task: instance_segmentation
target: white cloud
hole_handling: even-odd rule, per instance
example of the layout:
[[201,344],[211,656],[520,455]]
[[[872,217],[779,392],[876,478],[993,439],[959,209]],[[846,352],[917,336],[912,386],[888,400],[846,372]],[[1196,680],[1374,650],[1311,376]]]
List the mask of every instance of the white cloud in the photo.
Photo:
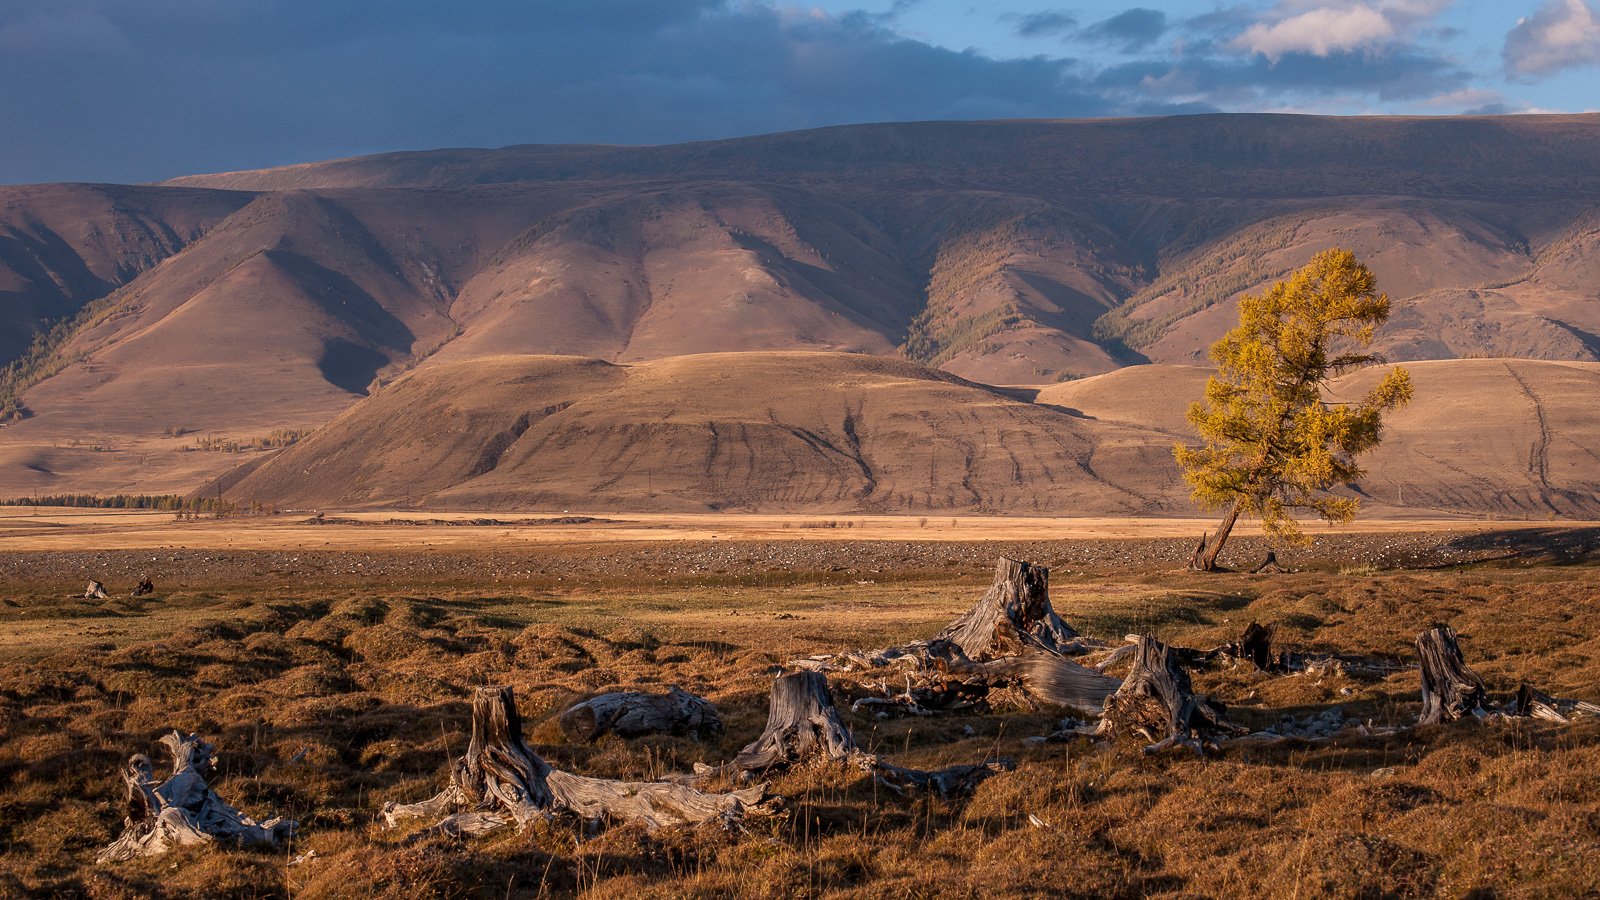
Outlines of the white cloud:
[[1600,65],[1600,19],[1584,0],[1550,0],[1530,17],[1522,18],[1506,37],[1502,55],[1509,74],[1528,78],[1576,67]]
[[1361,2],[1336,0],[1284,0],[1262,20],[1252,24],[1231,42],[1234,48],[1263,56],[1275,63],[1285,55],[1299,52],[1325,58],[1332,54],[1372,49],[1404,39],[1413,26],[1436,16],[1450,5],[1451,0],[1368,0]]
[[1338,51],[1349,51],[1374,44],[1394,36],[1393,25],[1380,13],[1364,4],[1345,9],[1318,8],[1271,23],[1255,23],[1236,40],[1236,44],[1275,62],[1287,53],[1306,52],[1323,57]]

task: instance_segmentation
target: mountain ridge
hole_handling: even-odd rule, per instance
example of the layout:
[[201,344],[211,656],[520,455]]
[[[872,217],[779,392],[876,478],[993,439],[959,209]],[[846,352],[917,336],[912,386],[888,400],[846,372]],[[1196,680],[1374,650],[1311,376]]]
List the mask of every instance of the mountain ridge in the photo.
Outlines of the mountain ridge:
[[[390,154],[133,186],[0,186],[0,418],[24,468],[0,472],[0,494],[95,484],[95,466],[137,484],[137,469],[63,452],[76,444],[169,447],[168,432],[250,436],[326,423],[374,389],[418,370],[510,354],[582,355],[628,364],[714,352],[848,351],[925,363],[977,383],[1041,386],[1111,373],[1131,364],[1204,364],[1206,347],[1233,323],[1239,293],[1258,291],[1328,245],[1348,246],[1373,267],[1395,310],[1375,349],[1396,361],[1501,356],[1548,360],[1600,361],[1600,200],[1600,140],[1600,114],[1566,116],[1336,119],[1269,115],[866,125],[658,147],[541,146]],[[216,476],[215,465],[164,457],[161,479]]]

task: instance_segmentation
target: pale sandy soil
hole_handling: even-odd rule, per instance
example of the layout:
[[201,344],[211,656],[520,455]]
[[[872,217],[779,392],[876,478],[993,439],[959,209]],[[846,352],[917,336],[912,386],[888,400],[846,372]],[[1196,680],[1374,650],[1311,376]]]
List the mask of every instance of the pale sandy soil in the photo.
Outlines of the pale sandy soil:
[[[327,512],[326,516],[374,524],[310,524],[300,515],[177,522],[171,512],[54,508],[0,507],[0,549],[12,551],[156,549],[160,548],[268,550],[319,549],[376,551],[427,547],[462,550],[506,549],[528,544],[730,540],[735,541],[801,540],[1012,541],[1187,537],[1215,528],[1214,518],[1072,518],[760,515],[734,514],[639,514],[573,510],[565,515],[600,520],[586,523],[477,525],[383,524],[393,519],[466,521],[485,518],[504,523],[553,519],[550,513],[414,512]],[[1307,534],[1482,531],[1551,526],[1551,522],[1440,518],[1365,520],[1341,526],[1307,525]],[[1243,536],[1260,535],[1257,525],[1241,524],[1234,533]],[[1563,520],[1563,527],[1586,524]]]

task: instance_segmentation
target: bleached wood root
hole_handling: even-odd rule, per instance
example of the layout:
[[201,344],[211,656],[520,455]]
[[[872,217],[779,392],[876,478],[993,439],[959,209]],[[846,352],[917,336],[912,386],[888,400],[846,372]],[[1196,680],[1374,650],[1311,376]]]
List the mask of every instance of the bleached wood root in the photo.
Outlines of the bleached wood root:
[[680,784],[657,782],[626,782],[580,776],[553,769],[525,744],[521,722],[510,686],[478,688],[473,698],[472,736],[465,754],[453,765],[450,784],[437,796],[412,804],[387,803],[382,814],[390,828],[415,817],[439,820],[419,835],[442,834],[473,836],[511,825],[524,828],[536,820],[567,812],[589,820],[612,820],[642,823],[648,829],[713,821],[732,826],[747,816],[769,814],[776,806],[764,802],[765,785],[724,793],[705,793]]
[[172,758],[171,775],[157,784],[150,759],[141,753],[131,756],[122,773],[126,794],[124,832],[96,857],[101,864],[163,854],[177,847],[218,843],[230,846],[274,846],[291,837],[296,823],[277,817],[258,823],[220,799],[207,783],[215,761],[212,746],[193,734],[184,736],[174,730],[160,739]]
[[573,742],[591,742],[608,733],[615,733],[625,738],[657,733],[685,735],[698,739],[723,733],[723,724],[715,707],[705,699],[689,693],[674,684],[664,696],[637,692],[618,692],[599,695],[572,706],[560,716],[561,728]]
[[96,580],[89,581],[86,589],[83,595],[83,599],[97,599],[102,600],[109,599],[102,583]]
[[930,715],[951,711],[988,712],[991,691],[1015,687],[1024,703],[1041,703],[1097,712],[1106,697],[1120,685],[1120,681],[1058,655],[1030,647],[1016,655],[980,662],[969,659],[953,641],[937,640],[899,648],[904,690],[888,678],[878,683],[885,696],[859,699],[852,709],[869,709],[883,715]]

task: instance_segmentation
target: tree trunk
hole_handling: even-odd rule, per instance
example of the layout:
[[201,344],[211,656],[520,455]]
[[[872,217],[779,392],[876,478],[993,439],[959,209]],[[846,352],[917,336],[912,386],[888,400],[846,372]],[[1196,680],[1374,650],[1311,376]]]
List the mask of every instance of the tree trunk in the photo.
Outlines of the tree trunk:
[[1068,649],[1077,633],[1058,616],[1050,601],[1048,591],[1048,569],[1025,562],[1002,557],[997,565],[993,584],[975,606],[939,634],[937,638],[952,641],[970,660],[981,661],[1018,654],[1026,647],[1036,647],[1056,654]]
[[1236,500],[1228,509],[1215,535],[1209,541],[1203,536],[1191,559],[1190,568],[1200,571],[1213,572],[1218,570],[1217,560],[1241,512],[1241,504]]
[[1436,625],[1418,636],[1416,644],[1421,670],[1422,709],[1418,724],[1425,725],[1454,721],[1470,714],[1481,717],[1488,714],[1485,685],[1480,676],[1465,664],[1453,630],[1448,625]]
[[124,832],[97,856],[98,863],[126,861],[137,857],[161,855],[176,847],[220,842],[230,846],[277,845],[293,834],[296,823],[275,817],[259,824],[220,799],[207,783],[214,762],[213,747],[194,735],[184,736],[175,731],[160,738],[172,758],[172,770],[165,782],[156,783],[150,759],[142,754],[133,755],[122,772],[126,793]]
[[466,752],[452,767],[450,786],[434,797],[414,804],[387,803],[382,814],[390,828],[409,818],[441,818],[421,834],[478,835],[515,823],[520,829],[536,818],[567,812],[592,820],[615,819],[640,822],[650,829],[713,820],[730,823],[750,814],[771,812],[763,801],[765,785],[728,793],[704,793],[676,783],[626,782],[589,778],[554,770],[526,745],[511,687],[487,687],[476,690],[472,710],[472,736]]
[[1175,745],[1187,746],[1199,754],[1220,735],[1244,733],[1244,729],[1227,720],[1225,707],[1201,695],[1194,694],[1188,674],[1178,665],[1173,649],[1149,636],[1140,636],[1137,640],[1132,669],[1118,690],[1106,699],[1100,723],[1094,734],[1113,738],[1127,734],[1136,734],[1152,742],[1143,749],[1146,754],[1154,754]]
[[613,732],[625,738],[657,733],[688,735],[696,739],[723,733],[723,724],[715,707],[704,699],[689,693],[674,685],[665,696],[636,692],[620,692],[603,694],[574,705],[560,716],[560,725],[574,743],[592,742],[604,734]]

